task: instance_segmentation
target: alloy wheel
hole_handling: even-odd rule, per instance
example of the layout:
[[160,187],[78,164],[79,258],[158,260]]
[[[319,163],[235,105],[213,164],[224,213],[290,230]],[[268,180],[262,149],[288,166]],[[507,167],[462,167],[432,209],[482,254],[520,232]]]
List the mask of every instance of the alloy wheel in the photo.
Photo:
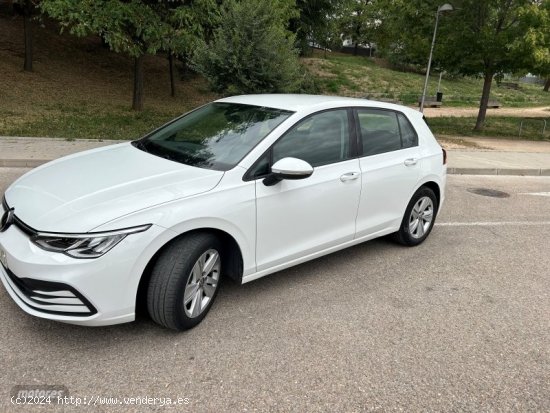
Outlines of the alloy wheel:
[[221,267],[221,261],[219,252],[214,249],[209,249],[201,255],[194,265],[188,279],[184,294],[184,307],[186,315],[190,318],[197,318],[208,306],[217,289],[219,283]]
[[429,230],[433,220],[434,214],[434,205],[432,200],[429,197],[425,196],[419,199],[415,204],[411,212],[409,219],[409,234],[416,239],[422,238]]

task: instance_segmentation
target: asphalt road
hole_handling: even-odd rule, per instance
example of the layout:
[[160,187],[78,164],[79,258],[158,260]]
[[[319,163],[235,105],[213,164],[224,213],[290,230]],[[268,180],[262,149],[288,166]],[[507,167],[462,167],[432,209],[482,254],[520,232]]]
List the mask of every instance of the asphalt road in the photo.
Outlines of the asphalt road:
[[[399,411],[476,412],[485,411],[550,412],[550,178],[450,176],[445,209],[429,239],[418,248],[399,247],[384,239],[366,243],[241,286],[226,282],[210,314],[199,327],[181,334],[159,328],[145,317],[131,324],[102,328],[86,328],[54,323],[25,315],[12,301],[0,287],[0,411],[33,411],[38,409],[10,405],[9,394],[13,386],[20,384],[65,385],[73,397],[188,397],[189,404],[169,409],[173,411],[221,412],[242,411],[326,412]],[[69,407],[64,411],[144,411],[144,406]],[[471,188],[497,189],[511,194],[509,198],[491,198],[467,192]],[[4,189],[22,170],[0,169],[0,189]],[[164,411],[168,408],[157,405],[150,410]]]

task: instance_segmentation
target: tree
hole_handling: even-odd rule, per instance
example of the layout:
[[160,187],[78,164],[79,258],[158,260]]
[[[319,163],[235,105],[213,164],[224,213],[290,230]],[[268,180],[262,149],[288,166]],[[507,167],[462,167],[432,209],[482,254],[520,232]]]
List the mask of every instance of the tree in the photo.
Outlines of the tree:
[[[436,0],[377,0],[373,5],[374,11],[379,17],[380,23],[376,27],[374,35],[380,53],[396,66],[419,65],[425,66],[427,59],[434,26],[434,13],[441,2]],[[439,36],[438,46],[442,42]]]
[[546,79],[543,90],[548,93],[550,86],[550,0],[543,0],[532,5],[522,11],[524,17],[528,22],[528,28],[524,36],[524,40],[515,46],[521,48],[524,42],[528,45],[527,50],[532,51],[528,58],[529,62],[529,70],[544,79]]
[[[524,69],[529,65],[528,60],[532,53],[532,49],[525,39],[525,34],[529,27],[529,20],[525,15],[525,10],[534,7],[538,7],[535,2],[528,0],[464,0],[457,4],[460,8],[449,16],[449,22],[444,27],[442,34],[446,40],[445,47],[441,47],[441,57],[440,64],[464,75],[482,75],[484,81],[477,121],[474,130],[483,130],[493,79],[495,76]],[[467,47],[456,47],[461,44]]]
[[14,0],[13,6],[16,12],[23,17],[24,35],[24,71],[33,71],[33,45],[32,22],[32,17],[35,12],[36,2],[31,0]]
[[354,45],[354,55],[357,55],[359,45],[367,43],[371,44],[374,39],[376,27],[380,24],[380,16],[375,6],[375,0],[349,0],[343,3],[343,7],[338,18],[340,31],[343,36],[352,40]]
[[289,28],[296,36],[296,44],[300,51],[300,55],[306,55],[310,53],[309,41],[314,40],[316,34],[327,32],[327,27],[331,15],[344,4],[336,0],[296,0],[296,6],[298,13],[290,21]]
[[160,1],[155,7],[164,22],[168,23],[171,32],[166,36],[165,41],[162,47],[166,52],[168,56],[170,80],[171,96],[175,97],[175,58],[185,59],[192,54],[200,39],[210,38],[212,30],[219,24],[219,7],[216,0],[181,0],[179,1]]
[[[524,41],[525,35],[530,26],[524,10],[538,6],[539,1],[529,0],[454,0],[452,4],[456,10],[441,18],[434,55],[434,65],[451,73],[482,77],[484,81],[475,129],[479,131],[483,129],[493,79],[495,76],[524,69],[529,66],[528,60],[532,53],[531,45]],[[384,0],[383,29],[380,36],[385,46],[391,48],[395,55],[401,55],[402,61],[408,63],[426,63],[437,7],[443,2],[434,0]]]
[[210,0],[199,0],[195,2],[186,2],[182,0],[73,0],[42,0],[41,9],[47,14],[60,21],[62,28],[67,28],[73,35],[82,36],[94,34],[101,36],[110,49],[116,52],[125,54],[134,59],[134,81],[132,109],[137,110],[143,109],[144,71],[143,62],[145,54],[154,54],[161,50],[169,50],[177,53],[182,49],[188,35],[186,22],[189,22],[187,9],[195,3],[204,4],[210,4]]
[[[342,47],[342,35],[339,18],[337,14],[327,17],[323,25],[316,26],[312,32],[312,39],[316,45],[323,48],[325,57],[326,58],[327,49],[338,50]],[[311,50],[308,46],[308,51]]]
[[203,42],[199,44],[193,57],[194,68],[208,79],[213,90],[226,94],[287,92],[298,91],[301,81],[301,69],[294,46],[295,36],[286,29],[289,17],[293,11],[291,1],[271,0],[242,0],[228,2],[222,9],[220,27],[214,31],[213,40],[209,43]]

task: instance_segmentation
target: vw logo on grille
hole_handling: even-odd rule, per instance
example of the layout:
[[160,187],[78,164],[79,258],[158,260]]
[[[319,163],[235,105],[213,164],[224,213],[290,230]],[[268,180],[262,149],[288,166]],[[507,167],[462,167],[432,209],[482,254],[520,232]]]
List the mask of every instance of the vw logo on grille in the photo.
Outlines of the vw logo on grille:
[[14,218],[14,208],[8,209],[10,210],[5,211],[0,220],[0,232],[4,232],[5,231],[13,224]]

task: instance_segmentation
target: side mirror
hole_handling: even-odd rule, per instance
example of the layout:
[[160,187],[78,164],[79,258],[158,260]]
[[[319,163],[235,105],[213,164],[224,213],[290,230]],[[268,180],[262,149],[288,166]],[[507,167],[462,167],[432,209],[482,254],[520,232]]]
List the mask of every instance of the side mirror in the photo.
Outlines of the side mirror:
[[283,180],[295,180],[308,178],[312,175],[314,170],[312,166],[307,162],[297,158],[287,157],[275,162],[271,168],[271,173],[263,181],[264,185],[269,186],[274,185]]

